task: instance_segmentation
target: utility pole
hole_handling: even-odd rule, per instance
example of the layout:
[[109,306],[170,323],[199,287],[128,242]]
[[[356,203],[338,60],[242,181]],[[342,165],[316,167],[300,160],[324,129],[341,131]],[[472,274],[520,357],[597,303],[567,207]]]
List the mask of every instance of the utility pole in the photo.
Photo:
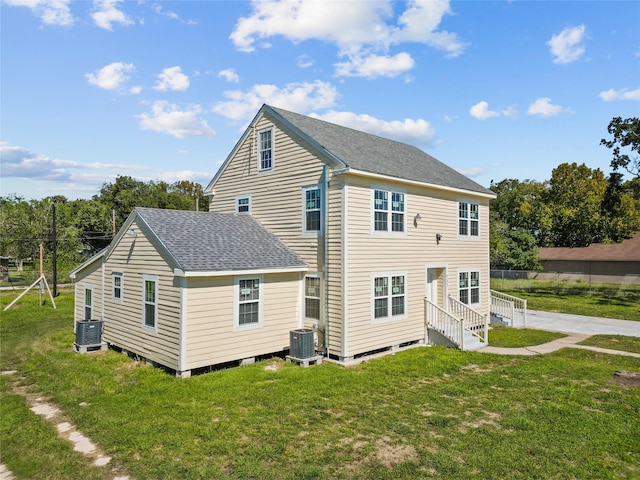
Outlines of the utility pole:
[[52,221],[52,231],[53,267],[53,296],[57,298],[57,234],[57,222],[56,205],[54,202],[52,205],[53,220]]

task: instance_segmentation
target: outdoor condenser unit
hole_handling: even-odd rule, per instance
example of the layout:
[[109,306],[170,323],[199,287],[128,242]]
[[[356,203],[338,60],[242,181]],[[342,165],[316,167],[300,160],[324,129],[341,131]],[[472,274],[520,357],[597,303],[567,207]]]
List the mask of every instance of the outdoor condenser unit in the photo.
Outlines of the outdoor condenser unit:
[[77,322],[76,333],[76,345],[99,345],[102,341],[103,320],[84,320]]
[[314,333],[312,329],[298,329],[290,331],[290,356],[299,359],[307,359],[315,356]]

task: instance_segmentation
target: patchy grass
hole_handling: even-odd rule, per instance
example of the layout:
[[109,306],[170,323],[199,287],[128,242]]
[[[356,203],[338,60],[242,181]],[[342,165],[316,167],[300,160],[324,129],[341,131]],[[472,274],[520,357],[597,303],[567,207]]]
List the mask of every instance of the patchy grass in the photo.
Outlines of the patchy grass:
[[511,295],[526,299],[530,309],[572,314],[640,321],[640,286],[626,285],[591,284],[579,282],[527,280],[491,279],[491,288]]
[[561,333],[539,330],[523,328],[513,328],[502,326],[493,326],[489,332],[489,343],[491,346],[512,348],[532,346],[543,344],[559,338],[567,336]]
[[[73,331],[63,320],[39,337],[37,347],[30,350],[11,337],[24,338],[26,327],[48,319],[52,310],[39,307],[3,315],[2,322],[21,322],[28,325],[0,332],[21,358],[12,362],[31,389],[46,395],[81,431],[99,445],[127,474],[136,479],[326,479],[504,478],[517,479],[546,478],[640,478],[640,414],[640,389],[612,382],[615,370],[640,371],[640,360],[569,348],[547,355],[518,358],[432,347],[412,349],[346,369],[327,362],[305,369],[276,359],[181,380],[111,351],[87,355],[72,353]],[[46,478],[49,467],[59,473],[57,478],[101,478],[87,472],[79,454],[46,456],[47,447],[58,442],[53,429],[45,428],[2,381],[2,461],[21,478]],[[30,455],[47,459],[23,474],[21,455],[28,450]],[[33,429],[35,435],[12,435],[19,422],[20,428]],[[71,303],[61,302],[61,307],[71,319]]]
[[595,346],[597,347],[618,350],[640,354],[640,337],[633,337],[617,335],[594,335],[579,343],[582,345]]

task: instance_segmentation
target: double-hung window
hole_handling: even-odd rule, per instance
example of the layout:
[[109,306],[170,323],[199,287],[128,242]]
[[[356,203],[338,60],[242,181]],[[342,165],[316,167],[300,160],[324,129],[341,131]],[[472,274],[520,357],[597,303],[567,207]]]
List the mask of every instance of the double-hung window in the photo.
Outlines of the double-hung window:
[[319,232],[321,229],[321,208],[322,202],[320,186],[303,187],[303,192],[304,226],[303,230],[305,233],[310,232]]
[[466,304],[480,304],[480,272],[472,270],[470,271],[459,271],[459,302]]
[[305,318],[309,319],[320,320],[320,278],[317,276],[305,276]]
[[244,213],[251,214],[251,195],[241,195],[236,197],[236,213]]
[[235,314],[234,329],[239,330],[261,326],[263,322],[262,316],[263,286],[263,279],[260,275],[255,277],[248,277],[236,278],[234,281],[235,293],[234,291],[235,301]]
[[377,273],[372,275],[373,295],[373,320],[376,321],[405,318],[406,310],[406,275],[403,273],[393,273],[389,274],[381,273]]
[[92,312],[93,304],[92,299],[93,295],[93,287],[90,285],[86,285],[84,289],[84,320],[88,320],[92,319]]
[[158,279],[157,275],[145,275],[143,277],[143,326],[146,328],[157,329],[158,308]]
[[461,202],[459,204],[458,225],[459,227],[458,232],[460,236],[464,236],[479,237],[479,206],[477,203]]
[[264,171],[271,170],[273,167],[273,128],[267,129],[259,132],[258,141],[258,171]]
[[405,193],[375,189],[373,198],[374,222],[374,231],[383,232],[404,232],[405,228]]
[[112,272],[112,298],[114,302],[119,303],[123,303],[123,274],[118,272]]

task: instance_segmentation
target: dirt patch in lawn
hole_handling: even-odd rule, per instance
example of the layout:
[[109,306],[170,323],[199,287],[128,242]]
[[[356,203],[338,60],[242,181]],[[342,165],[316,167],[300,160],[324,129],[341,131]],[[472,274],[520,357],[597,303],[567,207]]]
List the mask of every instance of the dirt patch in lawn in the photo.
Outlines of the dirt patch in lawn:
[[640,387],[640,372],[616,371],[612,378],[612,382],[619,385],[634,387]]

